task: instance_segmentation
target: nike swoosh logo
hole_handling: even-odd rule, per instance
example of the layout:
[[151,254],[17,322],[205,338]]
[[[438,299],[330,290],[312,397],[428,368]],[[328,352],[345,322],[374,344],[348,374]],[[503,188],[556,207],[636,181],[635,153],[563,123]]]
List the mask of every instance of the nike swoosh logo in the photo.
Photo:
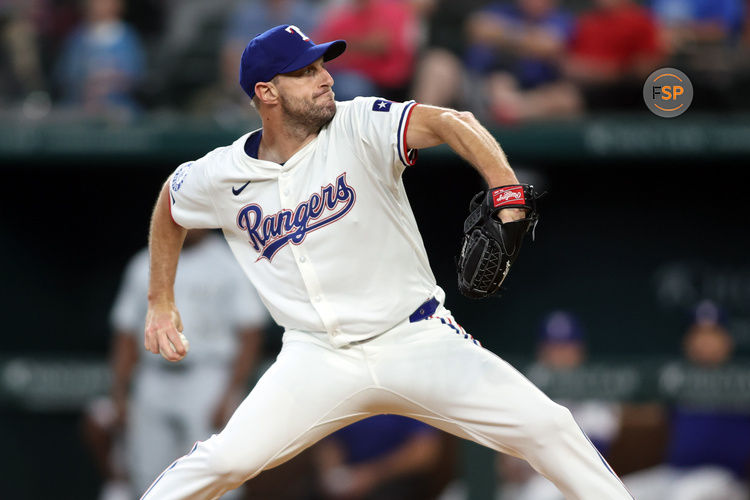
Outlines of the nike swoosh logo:
[[235,189],[236,188],[232,187],[232,193],[236,196],[240,194],[251,182],[252,181],[247,181],[245,184],[240,187],[241,188]]

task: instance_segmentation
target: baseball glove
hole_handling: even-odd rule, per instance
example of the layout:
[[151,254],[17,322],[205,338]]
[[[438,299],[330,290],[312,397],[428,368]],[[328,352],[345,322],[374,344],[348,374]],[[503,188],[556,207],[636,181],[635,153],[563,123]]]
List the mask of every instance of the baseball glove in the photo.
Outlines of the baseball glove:
[[[470,298],[483,298],[495,294],[500,288],[519,252],[525,234],[535,229],[538,219],[536,208],[537,196],[532,185],[519,184],[497,187],[477,193],[473,198],[470,205],[470,214],[464,222],[464,237],[457,264],[459,292]],[[497,217],[498,212],[507,208],[527,209],[527,216],[519,220],[503,223]]]

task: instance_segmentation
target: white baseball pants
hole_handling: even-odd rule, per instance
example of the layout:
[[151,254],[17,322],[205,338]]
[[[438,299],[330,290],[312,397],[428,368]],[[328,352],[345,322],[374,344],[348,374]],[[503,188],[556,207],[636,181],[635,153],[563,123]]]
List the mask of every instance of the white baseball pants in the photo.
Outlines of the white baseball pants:
[[231,418],[224,430],[206,441],[197,443],[187,455],[178,459],[157,478],[142,498],[148,500],[215,499],[265,470],[285,462],[325,436],[353,422],[379,413],[393,413],[415,418],[450,433],[524,459],[556,485],[569,500],[615,500],[632,498],[574,421],[569,411],[548,398],[521,374],[496,355],[480,346],[455,323],[448,310],[441,306],[432,317],[411,324],[408,319],[375,338],[336,349],[325,334],[286,331],[279,356]]

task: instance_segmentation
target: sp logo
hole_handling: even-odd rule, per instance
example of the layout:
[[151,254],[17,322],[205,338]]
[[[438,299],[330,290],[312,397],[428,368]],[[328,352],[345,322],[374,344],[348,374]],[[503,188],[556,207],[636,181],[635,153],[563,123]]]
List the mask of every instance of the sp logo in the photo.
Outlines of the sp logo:
[[647,79],[643,88],[643,97],[646,105],[655,115],[666,118],[672,118],[680,115],[686,111],[693,99],[693,87],[688,77],[682,72],[674,68],[662,68],[653,72]]

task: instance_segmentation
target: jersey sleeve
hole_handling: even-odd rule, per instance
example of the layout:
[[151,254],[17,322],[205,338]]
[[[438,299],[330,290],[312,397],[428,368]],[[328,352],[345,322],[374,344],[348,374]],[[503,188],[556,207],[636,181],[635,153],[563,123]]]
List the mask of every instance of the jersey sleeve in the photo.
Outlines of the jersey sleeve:
[[381,168],[388,169],[394,180],[398,179],[406,167],[416,163],[417,151],[409,148],[405,138],[412,110],[417,103],[410,101],[401,103],[375,97],[359,97],[352,100],[348,111],[351,128],[357,132],[353,140],[364,160],[375,168]]
[[208,228],[215,228],[219,226],[217,213],[212,201],[212,184],[207,171],[211,165],[205,157],[201,159],[181,164],[173,173],[169,179],[170,211],[173,221],[185,229]]
[[130,333],[140,335],[144,329],[147,304],[148,254],[144,249],[133,257],[126,268],[115,300],[110,313],[110,323],[114,331]]

